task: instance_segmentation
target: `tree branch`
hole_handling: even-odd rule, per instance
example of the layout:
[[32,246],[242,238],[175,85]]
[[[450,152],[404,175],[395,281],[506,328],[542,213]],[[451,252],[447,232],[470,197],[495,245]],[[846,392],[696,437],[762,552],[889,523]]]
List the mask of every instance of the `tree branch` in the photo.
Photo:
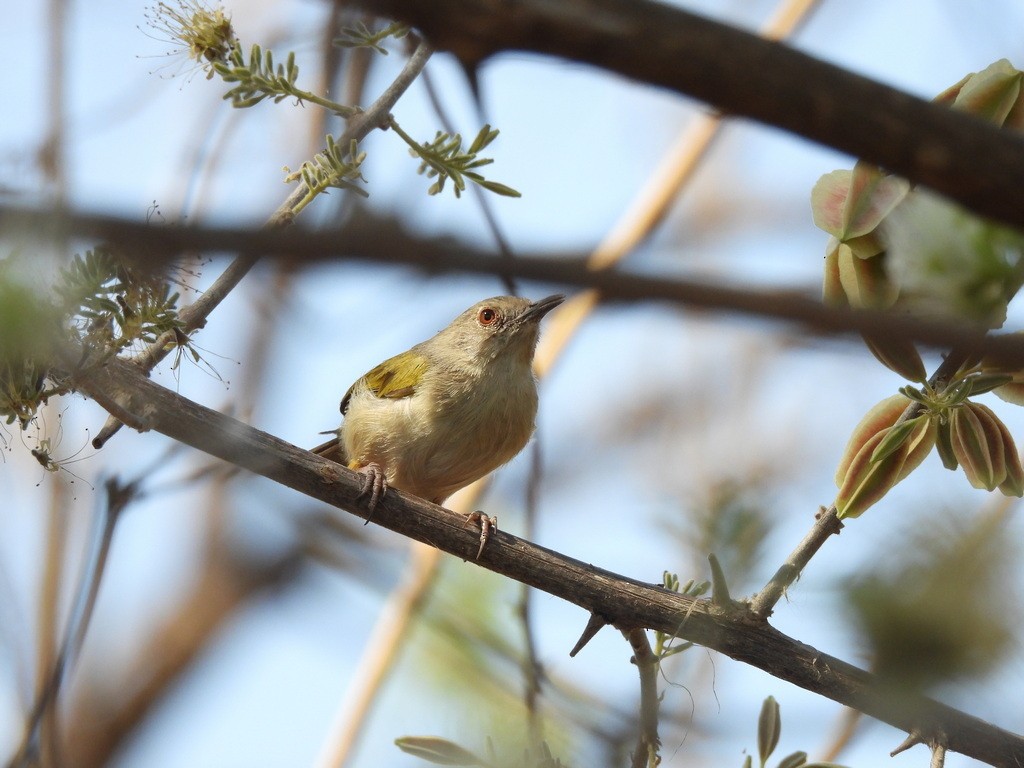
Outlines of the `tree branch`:
[[[478,561],[484,567],[607,617],[614,626],[625,631],[643,627],[673,634],[759,668],[776,677],[852,707],[903,730],[942,737],[948,748],[996,766],[1024,764],[1024,739],[923,696],[895,701],[875,676],[788,637],[745,610],[725,609],[629,578],[605,571],[498,531]],[[133,365],[114,359],[106,366],[82,375],[79,389],[101,404],[118,397],[149,428],[356,515],[367,516],[360,495],[361,476],[224,415],[198,405],[146,379]],[[392,488],[374,511],[373,520],[380,525],[469,561],[475,557],[479,536],[466,525],[465,517]]]
[[975,117],[915,97],[779,44],[682,10],[646,0],[433,0],[358,0],[364,8],[416,25],[438,48],[451,50],[467,67],[474,68],[487,57],[505,50],[526,50],[573,59],[699,99],[732,114],[753,118],[872,162],[929,187],[979,213],[1024,227],[1024,208],[1018,204],[1020,178],[1024,177],[1024,135],[998,128]]
[[591,269],[586,258],[576,253],[520,254],[512,261],[495,258],[492,253],[448,238],[421,238],[404,231],[396,221],[367,214],[339,229],[311,231],[294,228],[285,231],[187,226],[155,226],[120,218],[0,205],[0,229],[45,231],[53,226],[64,234],[110,241],[120,246],[125,256],[153,266],[168,262],[184,250],[258,253],[299,264],[326,259],[344,259],[413,267],[432,274],[454,271],[504,276],[598,290],[603,301],[653,300],[797,323],[821,335],[845,333],[877,334],[947,350],[955,347],[1018,367],[1024,367],[1024,338],[1014,334],[984,335],[965,323],[908,316],[897,312],[858,310],[826,306],[817,299],[795,291],[750,290],[720,283]]

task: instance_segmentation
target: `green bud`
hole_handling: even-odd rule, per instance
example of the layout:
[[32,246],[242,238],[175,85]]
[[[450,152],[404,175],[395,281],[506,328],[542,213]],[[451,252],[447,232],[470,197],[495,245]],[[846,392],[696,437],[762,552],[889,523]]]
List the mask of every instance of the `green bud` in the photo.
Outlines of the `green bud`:
[[950,417],[946,413],[941,419],[938,428],[936,446],[939,455],[945,469],[954,470],[959,466],[959,462],[954,451],[952,443]]
[[1013,375],[1005,373],[987,373],[984,372],[971,376],[966,379],[970,384],[970,396],[974,396],[986,393],[1013,381]]
[[402,751],[438,765],[457,766],[486,766],[487,762],[455,743],[442,738],[432,737],[402,737],[395,740],[395,743]]

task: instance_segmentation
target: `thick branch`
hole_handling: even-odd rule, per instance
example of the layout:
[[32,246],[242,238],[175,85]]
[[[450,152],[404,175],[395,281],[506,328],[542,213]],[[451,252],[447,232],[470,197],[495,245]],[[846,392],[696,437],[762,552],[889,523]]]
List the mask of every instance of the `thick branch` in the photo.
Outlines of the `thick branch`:
[[700,99],[728,113],[754,118],[867,160],[927,186],[976,211],[1024,227],[1024,206],[1019,205],[1019,179],[1024,177],[1024,136],[997,128],[967,114],[936,105],[829,64],[785,46],[675,8],[644,0],[492,0],[359,0],[365,8],[417,25],[437,47],[453,51],[468,67],[504,50],[528,50],[580,61]]
[[[925,697],[911,698],[898,705],[873,675],[789,638],[745,611],[722,608],[582,563],[503,532],[496,533],[478,562],[485,567],[607,617],[613,625],[626,631],[641,627],[658,630],[695,642],[761,669],[778,678],[857,709],[908,732],[942,735],[947,747],[995,766],[1024,765],[1024,739]],[[94,370],[80,381],[80,389],[101,404],[113,398],[122,399],[147,427],[356,515],[366,516],[359,498],[361,476],[217,412],[205,408],[149,381],[135,367],[115,359],[106,368]],[[385,527],[470,561],[475,557],[479,538],[462,516],[392,488],[375,510],[373,520]]]
[[407,232],[394,220],[373,218],[368,214],[338,230],[305,231],[296,227],[285,231],[183,226],[161,227],[119,218],[0,206],[0,229],[38,230],[56,226],[69,235],[107,240],[120,245],[125,256],[158,265],[171,260],[183,250],[259,253],[295,264],[334,258],[414,267],[428,273],[455,271],[503,276],[599,290],[602,300],[654,300],[798,323],[820,334],[865,333],[926,344],[944,350],[955,347],[1014,366],[1024,366],[1024,340],[1018,335],[983,336],[963,323],[913,317],[898,313],[855,310],[825,306],[817,299],[792,291],[750,290],[720,283],[591,269],[585,257],[564,253],[518,254],[515,260],[498,259],[490,252],[446,238],[421,239]]

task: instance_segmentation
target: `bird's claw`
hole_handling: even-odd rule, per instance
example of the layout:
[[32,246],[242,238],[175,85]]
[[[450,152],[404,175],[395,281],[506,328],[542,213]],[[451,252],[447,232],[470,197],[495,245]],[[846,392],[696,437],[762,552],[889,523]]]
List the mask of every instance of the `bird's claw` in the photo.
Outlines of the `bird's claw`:
[[379,501],[386,493],[389,488],[385,474],[379,465],[375,463],[370,463],[358,470],[363,476],[363,483],[357,498],[369,497],[367,504],[368,515],[363,524],[368,524]]
[[487,515],[480,511],[476,511],[468,515],[467,521],[479,526],[480,530],[480,543],[475,559],[479,560],[492,533],[497,530],[497,516],[492,517]]

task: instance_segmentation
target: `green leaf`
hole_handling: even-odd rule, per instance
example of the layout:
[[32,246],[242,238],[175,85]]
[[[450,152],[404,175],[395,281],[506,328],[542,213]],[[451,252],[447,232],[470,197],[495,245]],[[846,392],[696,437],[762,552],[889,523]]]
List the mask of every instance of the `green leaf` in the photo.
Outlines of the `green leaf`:
[[781,723],[780,708],[774,697],[768,696],[763,703],[758,722],[758,749],[761,765],[764,766],[777,745],[781,734]]
[[777,768],[801,768],[806,765],[807,753],[802,751],[797,751],[787,756],[778,764]]
[[402,751],[437,765],[460,766],[486,766],[487,764],[483,759],[453,742],[435,737],[402,737],[395,740],[395,743]]
[[870,459],[871,463],[876,463],[885,459],[901,447],[922,419],[928,419],[927,414],[894,425],[887,430],[885,435],[874,450]]

